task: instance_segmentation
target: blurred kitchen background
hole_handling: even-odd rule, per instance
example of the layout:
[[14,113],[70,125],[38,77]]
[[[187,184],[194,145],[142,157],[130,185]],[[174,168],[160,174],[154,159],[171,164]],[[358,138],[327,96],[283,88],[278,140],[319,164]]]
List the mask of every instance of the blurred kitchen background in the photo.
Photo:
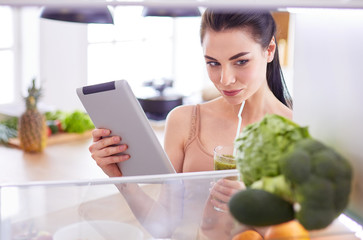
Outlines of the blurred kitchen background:
[[[39,105],[41,110],[66,110],[83,109],[74,89],[81,86],[120,79],[127,79],[137,95],[141,97],[144,93],[145,83],[173,83],[164,90],[183,97],[183,104],[202,102],[216,96],[206,74],[199,36],[199,27],[200,17],[144,17],[142,6],[109,6],[115,24],[85,24],[57,21],[39,18],[42,8],[33,6],[21,7],[0,6],[0,111],[2,115],[19,115],[24,109],[24,94],[34,76],[45,91]],[[355,2],[358,9],[348,9],[288,8],[279,9],[281,13],[275,15],[279,26],[278,42],[282,59],[286,83],[294,100],[294,120],[300,124],[309,126],[312,135],[338,150],[351,162],[354,169],[354,177],[352,199],[350,206],[353,215],[363,218],[363,155],[362,151],[363,135],[362,129],[363,109],[362,55],[363,51],[363,4]],[[0,181],[60,180],[70,178],[105,177],[98,168],[90,164],[91,159],[87,151],[90,141],[49,147],[43,155],[23,154],[20,150],[0,146],[0,167],[3,171]],[[316,1],[317,5],[325,6],[326,1]],[[61,162],[59,158],[61,154],[68,164]],[[338,8],[342,2],[333,1]],[[64,168],[70,165],[76,169]],[[78,171],[86,168],[90,171]],[[16,174],[9,174],[13,169]],[[162,139],[162,129],[159,133]]]
[[[37,84],[43,86],[44,94],[40,101],[40,108],[68,110],[83,109],[75,93],[75,88],[86,85],[121,79],[128,80],[137,96],[141,98],[149,97],[158,93],[144,87],[145,83],[151,82],[155,85],[171,82],[164,92],[165,95],[170,94],[176,98],[181,95],[184,104],[207,100],[215,96],[215,92],[207,76],[199,36],[200,16],[177,17],[159,16],[147,16],[143,6],[119,6],[107,8],[113,14],[114,24],[87,24],[52,20],[39,17],[44,8],[38,7],[13,8],[2,5],[0,9],[0,28],[3,33],[0,42],[0,61],[2,68],[0,79],[0,111],[12,114],[19,114],[24,106],[22,97],[33,78],[37,78]],[[293,46],[292,41],[288,46],[288,40],[294,36],[289,34],[291,18],[288,12],[275,13],[280,26],[279,31],[279,40],[283,65],[287,83],[292,93],[292,57],[288,58],[289,48]]]

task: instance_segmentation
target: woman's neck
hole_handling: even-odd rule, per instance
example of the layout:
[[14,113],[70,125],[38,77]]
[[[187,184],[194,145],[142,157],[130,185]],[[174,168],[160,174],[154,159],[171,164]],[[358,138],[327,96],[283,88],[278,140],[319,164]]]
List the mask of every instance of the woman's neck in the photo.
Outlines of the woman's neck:
[[[246,101],[242,112],[243,124],[245,126],[249,124],[254,123],[259,121],[267,114],[282,114],[281,110],[283,107],[281,102],[277,99],[269,88],[266,83],[266,86],[262,87],[252,96],[248,99]],[[237,113],[241,105],[235,106],[233,107],[238,108]]]

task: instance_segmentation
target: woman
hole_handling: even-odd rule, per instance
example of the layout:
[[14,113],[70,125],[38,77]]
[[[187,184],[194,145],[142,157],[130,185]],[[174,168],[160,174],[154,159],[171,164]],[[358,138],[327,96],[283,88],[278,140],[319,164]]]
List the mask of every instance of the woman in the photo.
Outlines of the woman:
[[[241,104],[245,102],[242,114],[242,130],[246,125],[260,121],[267,114],[276,114],[292,119],[291,101],[281,73],[275,36],[276,26],[271,14],[267,12],[226,12],[220,13],[207,9],[202,16],[201,31],[201,42],[208,74],[210,79],[218,90],[221,96],[211,101],[196,105],[182,106],[174,109],[168,116],[166,123],[164,147],[177,173],[213,170],[213,149],[219,145],[229,145],[233,143],[238,125],[238,114]],[[126,145],[114,147],[111,145],[120,141],[120,137],[104,138],[110,134],[109,130],[97,129],[92,132],[94,142],[89,149],[94,159],[106,174],[111,177],[120,177],[122,173],[115,163],[128,160],[129,156],[112,156],[127,149]],[[222,180],[211,190],[212,204],[222,209],[227,207],[223,202],[227,202],[231,195],[243,187],[235,181]]]

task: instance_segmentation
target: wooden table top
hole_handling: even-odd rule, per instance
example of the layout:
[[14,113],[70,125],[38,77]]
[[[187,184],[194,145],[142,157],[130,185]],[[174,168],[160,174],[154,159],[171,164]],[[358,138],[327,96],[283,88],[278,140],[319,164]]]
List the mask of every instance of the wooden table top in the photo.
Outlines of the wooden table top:
[[91,143],[91,139],[84,139],[75,141],[48,146],[46,148],[43,153],[26,153],[17,148],[7,147],[0,145],[0,183],[19,183],[31,181],[42,181],[75,180],[84,179],[103,178],[107,177],[97,165],[89,153],[88,148]]

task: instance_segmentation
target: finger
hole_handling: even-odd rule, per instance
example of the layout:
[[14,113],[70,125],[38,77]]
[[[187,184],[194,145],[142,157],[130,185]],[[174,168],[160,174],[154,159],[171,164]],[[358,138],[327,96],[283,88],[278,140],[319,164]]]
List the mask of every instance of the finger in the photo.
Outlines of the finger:
[[95,142],[99,141],[102,137],[105,137],[110,135],[111,131],[107,129],[94,129],[92,132],[93,141]]
[[218,182],[218,184],[220,184],[226,187],[232,188],[238,190],[242,190],[246,188],[244,183],[241,181],[232,180],[228,179],[220,179]]
[[220,193],[221,194],[228,196],[231,196],[240,189],[234,187],[236,187],[235,185],[225,181],[225,179],[223,179],[219,181],[214,185],[213,190]]
[[127,145],[125,144],[121,144],[123,145],[120,145],[109,147],[104,148],[97,152],[96,155],[99,157],[106,157],[117,154],[121,153],[127,150]]
[[225,212],[228,212],[229,211],[228,204],[224,202],[218,201],[220,200],[214,199],[212,197],[211,201],[212,205],[216,208],[221,210]]
[[102,139],[99,140],[90,146],[89,149],[90,152],[93,153],[97,151],[108,147],[112,145],[119,144],[121,140],[122,139],[118,136],[113,136],[111,137],[106,137]]
[[97,161],[99,158],[103,158],[108,157],[114,155],[126,155],[124,154],[118,154],[123,152],[127,149],[127,145],[125,144],[121,144],[123,145],[119,145],[110,147],[103,148],[103,149],[92,152],[91,157],[95,160]]
[[112,164],[117,164],[115,163],[123,162],[129,159],[131,157],[128,155],[119,155],[115,156],[111,156],[103,158],[96,159],[96,162],[99,167],[103,168]]
[[216,188],[212,188],[210,194],[212,199],[214,199],[220,202],[227,203],[231,197],[230,195],[227,195],[222,192],[218,191]]

